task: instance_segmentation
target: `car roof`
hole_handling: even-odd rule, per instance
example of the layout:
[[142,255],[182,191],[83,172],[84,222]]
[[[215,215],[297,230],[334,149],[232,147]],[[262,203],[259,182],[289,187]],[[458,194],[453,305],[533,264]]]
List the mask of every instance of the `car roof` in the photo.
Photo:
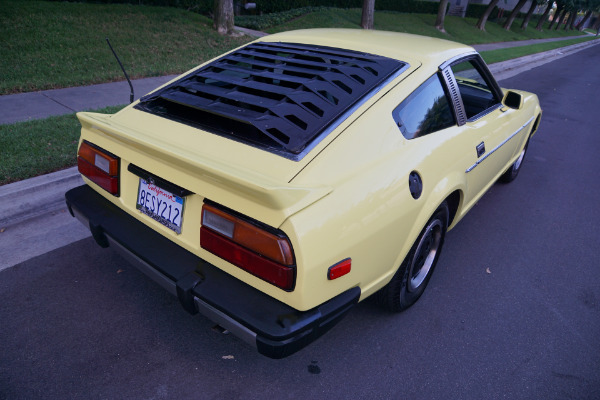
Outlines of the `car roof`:
[[264,37],[259,41],[307,43],[358,51],[387,57],[410,63],[416,67],[415,63],[430,67],[436,68],[451,58],[474,51],[472,47],[459,43],[441,39],[405,33],[357,29],[308,29],[304,30],[288,31]]

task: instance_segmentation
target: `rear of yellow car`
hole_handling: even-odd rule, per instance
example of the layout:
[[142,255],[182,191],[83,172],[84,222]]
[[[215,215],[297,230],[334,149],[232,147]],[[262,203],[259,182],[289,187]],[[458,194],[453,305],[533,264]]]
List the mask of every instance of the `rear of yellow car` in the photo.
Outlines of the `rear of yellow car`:
[[[190,313],[200,312],[258,348],[261,353],[279,359],[305,346],[333,326],[361,297],[360,281],[345,278],[352,271],[352,257],[348,252],[328,251],[320,225],[330,226],[329,220],[337,218],[330,203],[322,203],[334,188],[317,180],[296,185],[294,178],[338,137],[362,111],[377,101],[379,91],[409,67],[404,63],[383,57],[312,45],[260,43],[249,45],[154,92],[113,116],[80,112],[82,131],[77,164],[87,184],[65,194],[70,212],[89,227],[98,244],[122,250],[141,269],[175,295]],[[268,63],[281,65],[274,70]]]
[[[301,207],[300,201],[311,201],[328,193],[328,188],[309,189],[269,186],[263,182],[243,185],[234,182],[241,177],[216,173],[208,167],[185,163],[163,151],[158,155],[112,132],[100,120],[93,126],[88,124],[88,116],[80,115],[84,126],[78,156],[78,165],[87,185],[69,191],[65,196],[71,213],[88,226],[99,245],[120,250],[143,271],[179,298],[182,305],[191,313],[200,312],[254,346],[263,354],[276,358],[290,354],[321,335],[357,301],[360,295],[360,289],[349,290],[322,304],[301,310],[303,302],[310,303],[302,293],[307,284],[297,272],[299,263],[294,251],[295,241],[277,227],[294,206]],[[266,206],[257,202],[260,197],[268,198],[282,208],[272,210],[271,225],[247,216]],[[341,270],[337,267],[332,273],[339,274]],[[244,215],[232,207],[248,212]]]
[[[270,357],[282,358],[306,346],[336,324],[357,302],[373,294],[390,282],[432,216],[444,214],[442,231],[465,214],[466,170],[480,157],[475,150],[479,141],[475,135],[459,135],[471,126],[457,126],[413,140],[406,140],[392,112],[427,80],[439,73],[439,66],[448,59],[473,53],[468,47],[439,40],[391,33],[335,30],[284,33],[237,49],[196,69],[149,94],[115,115],[79,113],[82,129],[77,165],[87,184],[65,194],[70,212],[88,226],[99,245],[120,250],[137,266],[173,294],[190,313],[202,313]],[[410,187],[410,178],[415,175],[424,178],[417,197]],[[533,95],[523,97],[529,114],[538,105]],[[370,48],[389,57],[370,54]],[[492,120],[490,129],[500,130]]]

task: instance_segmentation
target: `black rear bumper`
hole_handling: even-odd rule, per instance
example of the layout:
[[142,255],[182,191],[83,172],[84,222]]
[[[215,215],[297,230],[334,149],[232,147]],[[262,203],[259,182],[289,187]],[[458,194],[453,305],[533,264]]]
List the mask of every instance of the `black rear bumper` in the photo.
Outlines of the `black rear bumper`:
[[126,255],[135,265],[177,297],[184,308],[192,314],[200,312],[252,345],[263,355],[273,358],[283,358],[301,349],[319,337],[333,326],[357,303],[360,296],[360,288],[353,288],[309,311],[298,311],[242,282],[205,261],[156,232],[111,203],[88,186],[84,185],[67,192],[65,196],[70,213],[89,227],[96,242],[103,247],[114,247]]

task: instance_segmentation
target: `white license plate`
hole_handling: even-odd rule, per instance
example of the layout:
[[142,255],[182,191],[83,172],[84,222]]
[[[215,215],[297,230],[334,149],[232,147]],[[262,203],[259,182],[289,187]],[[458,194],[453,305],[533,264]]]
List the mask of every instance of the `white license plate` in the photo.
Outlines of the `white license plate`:
[[140,178],[136,208],[146,215],[179,234],[181,233],[182,223],[182,217],[184,206],[184,198],[177,196],[158,186],[145,180]]

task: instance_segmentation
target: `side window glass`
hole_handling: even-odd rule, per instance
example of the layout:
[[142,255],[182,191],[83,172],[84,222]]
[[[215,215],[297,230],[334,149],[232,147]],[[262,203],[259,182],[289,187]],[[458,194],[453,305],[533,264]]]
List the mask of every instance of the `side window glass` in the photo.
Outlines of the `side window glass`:
[[411,139],[423,136],[449,127],[455,124],[454,117],[447,97],[437,75],[434,75],[410,95],[394,110],[392,114],[402,133],[407,139]]
[[466,113],[467,119],[470,119],[499,103],[488,85],[472,61],[464,61],[451,67],[456,80]]

